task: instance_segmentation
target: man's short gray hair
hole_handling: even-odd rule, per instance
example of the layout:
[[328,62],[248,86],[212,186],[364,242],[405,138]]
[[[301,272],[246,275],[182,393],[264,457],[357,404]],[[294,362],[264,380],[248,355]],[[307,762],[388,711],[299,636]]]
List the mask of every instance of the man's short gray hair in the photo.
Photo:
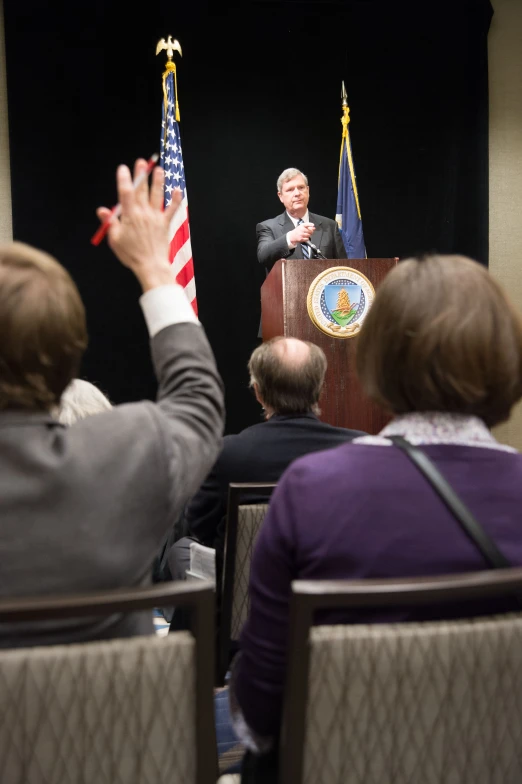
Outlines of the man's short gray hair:
[[67,425],[71,425],[79,420],[104,411],[110,410],[112,406],[110,402],[98,388],[89,382],[81,379],[76,378],[72,380],[65,390],[61,398],[60,405],[55,413],[56,417],[60,423]]
[[320,413],[319,401],[327,368],[326,356],[320,347],[308,341],[299,341],[309,348],[305,360],[294,362],[286,356],[285,343],[288,339],[284,337],[276,337],[263,343],[255,349],[249,360],[250,386],[257,385],[258,393],[265,408],[276,414],[288,415],[293,414]]
[[277,181],[277,190],[279,194],[282,190],[282,187],[284,183],[292,179],[297,176],[301,175],[304,179],[307,186],[308,184],[308,179],[306,175],[298,169],[294,168],[286,168],[280,175]]

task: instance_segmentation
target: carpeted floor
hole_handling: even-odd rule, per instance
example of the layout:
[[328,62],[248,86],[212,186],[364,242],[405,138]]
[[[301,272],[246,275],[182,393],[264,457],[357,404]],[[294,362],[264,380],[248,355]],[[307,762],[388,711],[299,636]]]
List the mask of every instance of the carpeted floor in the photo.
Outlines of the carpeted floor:
[[228,694],[228,686],[222,689],[216,690],[214,701],[215,707],[215,716],[218,756],[220,773],[234,773],[240,771],[240,764],[245,751],[244,747],[238,739],[233,728],[230,714]]

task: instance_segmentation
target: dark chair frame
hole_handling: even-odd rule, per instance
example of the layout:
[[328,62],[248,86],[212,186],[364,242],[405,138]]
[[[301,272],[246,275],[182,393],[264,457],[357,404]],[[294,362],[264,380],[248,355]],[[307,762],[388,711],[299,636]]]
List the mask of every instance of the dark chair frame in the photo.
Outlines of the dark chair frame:
[[251,501],[247,496],[255,496],[269,499],[277,483],[229,483],[224,554],[222,574],[220,579],[221,587],[221,605],[218,644],[218,684],[223,684],[230,663],[232,611],[238,529],[239,507],[242,505],[259,503],[259,501]]
[[306,731],[306,711],[310,662],[310,632],[316,610],[340,608],[372,608],[439,604],[478,599],[488,599],[511,596],[516,597],[522,595],[522,568],[512,569],[490,570],[459,575],[409,579],[353,581],[293,581],[290,605],[290,625],[287,672],[284,700],[283,727],[280,750],[279,781],[300,784],[303,779],[304,751]]
[[213,689],[214,682],[215,594],[213,582],[164,583],[151,587],[122,589],[87,594],[13,599],[0,601],[0,622],[38,621],[131,612],[173,605],[190,609],[191,631],[195,639],[196,675],[196,784],[215,784],[218,777],[217,751],[213,755],[211,749],[217,749],[214,718]]

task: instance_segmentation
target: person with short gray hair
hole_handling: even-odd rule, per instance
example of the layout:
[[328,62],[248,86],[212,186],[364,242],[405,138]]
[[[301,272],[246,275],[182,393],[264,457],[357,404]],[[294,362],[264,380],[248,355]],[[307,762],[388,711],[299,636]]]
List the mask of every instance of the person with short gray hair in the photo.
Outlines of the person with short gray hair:
[[95,414],[112,409],[112,405],[105,395],[93,384],[85,380],[75,378],[69,383],[61,397],[60,404],[55,413],[56,417],[61,424],[66,425],[71,425],[80,420]]
[[294,168],[286,168],[279,176],[277,182],[277,190],[278,194],[282,192],[282,187],[285,183],[299,175],[301,175],[307,187],[308,185],[308,179],[306,175],[298,169]]
[[190,556],[190,543],[194,541],[216,549],[218,565],[224,546],[224,529],[228,488],[229,482],[276,482],[293,460],[310,453],[336,447],[359,436],[362,432],[329,425],[319,419],[319,403],[327,367],[326,357],[321,348],[312,343],[289,337],[277,337],[262,344],[255,349],[249,361],[250,384],[263,411],[263,421],[247,428],[237,434],[225,436],[221,453],[211,472],[185,510],[181,527],[187,535],[173,544],[172,540],[166,544],[162,560],[162,579],[184,579]]
[[277,260],[283,258],[301,259],[318,258],[347,259],[347,253],[336,221],[313,213],[308,212],[309,192],[308,177],[297,168],[286,168],[277,179],[277,194],[286,210],[277,217],[257,224],[257,251],[258,261],[269,271]]
[[250,374],[250,385],[254,390],[258,401],[262,406],[267,420],[275,414],[285,415],[304,414],[311,412],[316,415],[320,414],[319,402],[327,367],[326,357],[322,349],[313,343],[292,338],[277,337],[258,346],[252,354],[248,366]]

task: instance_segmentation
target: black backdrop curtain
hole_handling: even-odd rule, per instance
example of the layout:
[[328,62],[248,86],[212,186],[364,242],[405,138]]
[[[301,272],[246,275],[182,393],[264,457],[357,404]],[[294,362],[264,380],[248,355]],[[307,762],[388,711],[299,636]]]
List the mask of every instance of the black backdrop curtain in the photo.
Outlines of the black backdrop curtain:
[[275,185],[280,170],[295,165],[310,176],[312,211],[334,216],[341,126],[340,86],[345,79],[351,111],[351,133],[367,249],[370,256],[405,256],[426,250],[465,253],[487,264],[488,242],[487,34],[492,12],[489,0],[360,0],[305,2],[177,3],[172,0],[135,4],[114,0],[51,4],[5,0],[5,17],[14,228],[15,237],[51,252],[72,272],[86,304],[91,343],[81,372],[118,402],[154,396],[155,387],[148,353],[146,332],[137,303],[138,285],[104,245],[94,250],[88,241],[96,225],[94,207],[115,202],[114,173],[117,164],[148,156],[159,147],[163,58],[155,58],[156,40],[171,33],[184,47],[178,73],[183,152],[187,177],[193,249],[200,316],[209,334],[227,390],[227,432],[233,432],[259,419],[258,409],[247,388],[246,360],[255,346],[259,315],[259,288],[264,276],[256,261],[255,223],[281,212]]

